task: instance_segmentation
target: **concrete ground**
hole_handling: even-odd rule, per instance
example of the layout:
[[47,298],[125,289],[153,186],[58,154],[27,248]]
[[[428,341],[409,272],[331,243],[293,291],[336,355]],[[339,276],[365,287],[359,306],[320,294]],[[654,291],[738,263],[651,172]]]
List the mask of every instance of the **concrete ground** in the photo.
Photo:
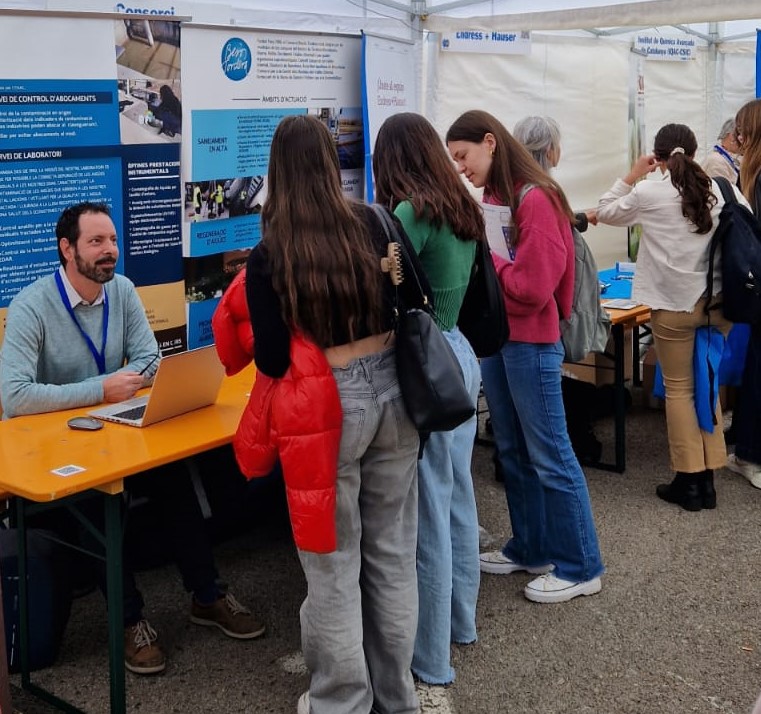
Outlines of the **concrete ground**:
[[[655,486],[669,477],[664,412],[633,408],[628,421],[628,470],[622,475],[586,468],[607,573],[601,594],[558,605],[539,605],[526,601],[521,592],[530,575],[483,576],[479,604],[479,642],[471,647],[452,647],[457,679],[451,687],[420,691],[424,714],[535,714],[718,714],[749,714],[761,686],[761,639],[758,565],[761,548],[761,494],[740,477],[725,470],[717,475],[718,509],[691,514],[654,497]],[[160,633],[170,659],[165,675],[139,678],[128,673],[128,711],[152,714],[199,712],[294,713],[298,697],[309,682],[299,652],[298,611],[306,586],[283,518],[258,519],[249,531],[220,544],[216,550],[219,569],[238,597],[265,619],[269,630],[263,639],[250,642],[231,641],[218,632],[192,625],[187,618],[189,603],[174,566],[159,567],[139,575],[147,606],[146,614]],[[90,712],[108,712],[106,619],[103,598],[95,593],[76,601],[59,658],[55,667],[35,674],[35,680]],[[473,471],[482,523],[498,545],[509,531],[504,492],[493,476],[490,448],[476,446]],[[24,714],[48,712],[21,694],[13,703]],[[610,457],[611,424],[604,421],[596,427]],[[270,496],[270,514],[279,512],[277,496]]]

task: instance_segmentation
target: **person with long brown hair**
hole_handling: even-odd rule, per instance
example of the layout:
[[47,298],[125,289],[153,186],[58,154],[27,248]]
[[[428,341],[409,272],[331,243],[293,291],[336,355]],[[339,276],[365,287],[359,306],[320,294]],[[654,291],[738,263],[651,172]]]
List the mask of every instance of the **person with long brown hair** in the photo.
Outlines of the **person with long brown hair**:
[[[477,401],[480,384],[479,363],[472,348],[457,326],[457,320],[470,279],[477,242],[486,240],[482,210],[460,180],[435,129],[424,117],[413,113],[400,113],[385,120],[376,138],[373,161],[377,202],[392,209],[403,225],[419,257],[432,289],[437,322],[457,357],[473,402]],[[455,674],[450,662],[450,643],[470,644],[476,640],[476,605],[480,583],[478,519],[471,470],[476,424],[476,415],[452,431],[430,433],[418,465],[419,513],[417,560],[419,616],[412,671],[419,679],[428,684],[445,685],[453,681]]]
[[[344,415],[338,455],[335,503],[336,550],[331,553],[298,552],[309,590],[301,609],[302,649],[312,682],[298,702],[298,714],[367,714],[373,710],[413,714],[419,707],[410,669],[417,618],[416,564],[418,435],[404,408],[396,373],[393,328],[394,287],[382,273],[380,259],[388,251],[383,225],[370,207],[348,201],[342,194],[339,162],[333,139],[325,126],[315,117],[302,115],[283,118],[273,135],[268,172],[268,197],[262,209],[262,241],[248,256],[246,291],[254,336],[254,358],[258,370],[274,379],[289,377],[291,336],[305,336],[322,350],[337,386]],[[299,412],[288,426],[293,448],[303,450],[303,470],[295,475],[302,484],[310,480],[311,464],[325,461],[323,441],[318,434],[299,440],[299,434],[309,434],[310,414]],[[400,287],[401,298],[414,306],[415,290],[406,291],[405,282]]]
[[525,571],[539,575],[523,589],[527,599],[542,603],[557,603],[600,592],[603,567],[584,474],[572,449],[567,429],[561,391],[561,365],[564,357],[559,322],[570,313],[574,279],[574,251],[571,224],[575,217],[561,188],[494,116],[482,111],[469,111],[459,117],[447,131],[446,143],[458,169],[477,188],[484,188],[484,201],[512,209],[514,261],[493,256],[505,298],[511,337],[498,354],[481,361],[482,378],[504,481],[513,534],[502,549],[480,555],[481,572],[503,574]]
[[[716,400],[714,423],[720,425],[711,432],[701,429],[695,407],[695,381],[693,373],[693,357],[697,329],[710,326],[718,329],[726,336],[732,326],[717,309],[706,311],[706,306],[715,303],[721,290],[721,273],[718,263],[714,267],[714,295],[705,295],[711,239],[718,225],[718,217],[724,202],[720,189],[695,161],[697,142],[691,128],[681,124],[666,124],[655,135],[653,153],[639,158],[625,177],[616,181],[610,190],[601,197],[596,211],[598,222],[620,226],[641,224],[642,230],[632,297],[652,309],[651,323],[656,352],[662,369],[666,395],[666,416],[671,466],[676,473],[672,481],[657,487],[657,497],[691,511],[715,508],[714,470],[726,465],[726,448],[722,429],[721,404]],[[660,168],[660,180],[638,181]]]
[[[736,444],[734,454],[729,455],[728,468],[744,476],[755,488],[761,488],[761,410],[758,406],[761,399],[761,326],[751,326],[750,334],[741,384],[738,394],[738,402],[734,411],[732,427]],[[761,99],[756,99],[745,104],[736,114],[736,132],[742,158],[740,173],[740,186],[756,217],[761,218]]]

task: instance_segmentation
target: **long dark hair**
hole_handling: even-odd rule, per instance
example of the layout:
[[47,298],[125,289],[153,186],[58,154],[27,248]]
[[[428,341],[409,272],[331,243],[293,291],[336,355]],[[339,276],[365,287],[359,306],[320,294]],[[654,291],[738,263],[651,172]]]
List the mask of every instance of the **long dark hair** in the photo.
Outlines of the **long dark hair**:
[[494,116],[482,110],[471,110],[461,115],[450,127],[446,135],[446,142],[457,141],[466,141],[478,144],[483,142],[487,134],[493,134],[496,143],[485,188],[489,193],[502,203],[509,206],[515,215],[518,197],[515,187],[517,183],[533,184],[544,190],[558,211],[568,217],[569,221],[575,223],[574,214],[560,185],[542,169],[525,147],[520,144]]
[[485,231],[483,215],[478,203],[470,194],[457,174],[436,131],[427,119],[415,113],[400,113],[387,118],[380,129],[376,139],[373,157],[373,169],[375,177],[376,201],[393,209],[402,201],[409,200],[413,207],[417,219],[425,219],[437,227],[447,223],[458,239],[466,241],[485,241]]
[[738,112],[736,116],[737,133],[741,134],[743,138],[741,146],[742,158],[740,169],[740,182],[743,193],[755,211],[761,211],[761,206],[755,205],[755,186],[761,171],[761,99],[755,99],[745,104]]
[[690,128],[682,124],[667,124],[661,128],[655,136],[653,152],[657,160],[665,162],[670,172],[671,182],[682,198],[682,215],[696,225],[696,233],[701,234],[709,233],[713,226],[711,211],[717,200],[713,193],[711,180],[694,159],[697,148],[697,142],[694,134]]
[[365,224],[359,217],[360,207],[351,203],[342,193],[339,163],[335,145],[327,128],[314,116],[300,115],[284,117],[275,131],[271,145],[268,175],[268,195],[262,210],[262,239],[267,249],[273,277],[273,286],[279,295],[283,317],[287,324],[306,333],[322,348],[332,346],[333,320],[337,321],[347,332],[350,342],[357,338],[359,325],[364,322],[372,334],[380,332],[382,301],[379,260],[372,248]]

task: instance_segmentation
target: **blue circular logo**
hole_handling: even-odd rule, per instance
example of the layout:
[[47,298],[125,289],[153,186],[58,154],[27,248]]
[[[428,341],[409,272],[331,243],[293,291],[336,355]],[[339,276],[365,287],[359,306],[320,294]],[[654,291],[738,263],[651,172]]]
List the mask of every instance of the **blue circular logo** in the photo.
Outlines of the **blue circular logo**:
[[231,38],[225,44],[222,50],[221,57],[221,65],[224,73],[231,81],[239,81],[245,78],[251,70],[252,64],[252,55],[249,47],[246,42],[239,38]]

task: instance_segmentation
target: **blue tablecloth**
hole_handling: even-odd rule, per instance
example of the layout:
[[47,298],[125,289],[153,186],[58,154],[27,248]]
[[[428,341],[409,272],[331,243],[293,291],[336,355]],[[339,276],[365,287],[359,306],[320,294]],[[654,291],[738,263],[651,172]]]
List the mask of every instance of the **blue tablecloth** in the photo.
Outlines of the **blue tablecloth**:
[[632,281],[633,275],[619,273],[615,267],[603,270],[600,270],[598,274],[601,285],[601,296],[603,299],[624,298],[631,298],[632,288]]

